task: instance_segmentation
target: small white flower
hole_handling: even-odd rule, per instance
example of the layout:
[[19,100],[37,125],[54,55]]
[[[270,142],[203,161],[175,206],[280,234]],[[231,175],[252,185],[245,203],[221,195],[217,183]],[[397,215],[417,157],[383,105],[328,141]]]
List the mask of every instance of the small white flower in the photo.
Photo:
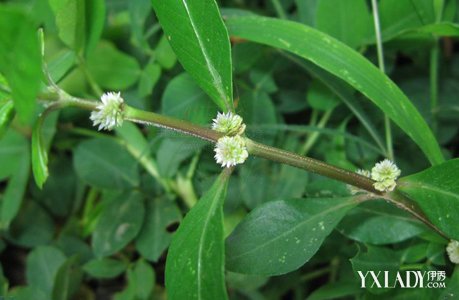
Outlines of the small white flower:
[[454,240],[451,240],[446,249],[450,260],[452,263],[459,264],[459,242]]
[[389,191],[393,191],[396,185],[396,179],[400,176],[401,172],[399,168],[391,161],[387,159],[385,159],[374,166],[371,171],[371,179],[377,182],[373,184],[376,190],[385,192]]
[[[364,192],[365,191],[352,185],[347,185],[347,187],[351,194],[355,195],[356,194],[362,192]],[[371,176],[371,175],[370,171],[362,169],[358,169],[355,173],[356,173],[363,176],[370,178]]]
[[123,121],[123,107],[124,99],[120,95],[120,93],[109,92],[103,94],[101,98],[102,103],[98,105],[96,111],[91,112],[90,118],[93,122],[93,126],[99,125],[98,130],[104,129],[111,130],[116,127],[122,125]]
[[243,134],[246,126],[245,125],[242,118],[238,115],[231,112],[223,113],[218,112],[216,119],[213,119],[212,129],[230,136]]
[[222,167],[229,167],[237,165],[242,163],[246,160],[248,156],[248,152],[243,138],[238,135],[233,137],[225,136],[219,139],[218,140],[214,149],[216,162],[222,165]]

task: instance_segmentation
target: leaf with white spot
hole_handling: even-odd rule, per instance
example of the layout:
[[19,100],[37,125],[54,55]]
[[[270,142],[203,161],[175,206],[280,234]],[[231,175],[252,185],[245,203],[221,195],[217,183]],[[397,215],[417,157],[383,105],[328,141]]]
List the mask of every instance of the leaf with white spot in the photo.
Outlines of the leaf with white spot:
[[354,197],[347,198],[293,199],[268,202],[252,211],[236,228],[226,241],[226,266],[228,270],[239,273],[259,275],[278,275],[290,272],[300,267],[305,263],[317,252],[324,240],[331,232],[349,209],[358,203]]

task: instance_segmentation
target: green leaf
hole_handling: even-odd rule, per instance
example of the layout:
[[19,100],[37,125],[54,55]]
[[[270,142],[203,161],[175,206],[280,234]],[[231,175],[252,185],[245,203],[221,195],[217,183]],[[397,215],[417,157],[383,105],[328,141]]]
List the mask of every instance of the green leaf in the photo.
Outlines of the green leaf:
[[307,91],[307,99],[310,104],[312,108],[319,110],[325,111],[335,108],[339,102],[336,97],[328,87],[324,84],[318,81],[314,81]]
[[47,244],[52,240],[55,231],[53,219],[49,215],[44,209],[33,201],[25,201],[18,215],[11,224],[7,236],[9,241],[14,244],[23,247],[34,247]]
[[52,294],[52,300],[67,300],[72,298],[78,290],[82,282],[83,277],[83,273],[79,265],[79,260],[77,255],[68,259],[58,270],[56,274],[55,279],[54,286]]
[[127,274],[127,278],[128,282],[127,287],[122,292],[115,295],[115,300],[149,300],[154,287],[155,281],[155,274],[153,268],[148,263],[143,260],[138,260],[135,264],[133,268],[128,270]]
[[1,139],[7,130],[9,125],[12,120],[14,116],[14,105],[12,100],[0,100],[0,139]]
[[353,198],[320,198],[318,199],[297,199],[272,201],[256,208],[240,223],[226,241],[226,262],[228,270],[240,273],[259,275],[278,275],[287,273],[297,269],[309,260],[318,250],[325,239],[344,216],[348,210],[357,203]]
[[71,69],[75,65],[76,59],[76,55],[74,51],[70,50],[64,50],[59,53],[52,58],[47,64],[49,73],[51,77],[55,82],[59,82]]
[[317,4],[316,19],[316,28],[334,37],[353,48],[355,48],[362,45],[364,39],[373,29],[371,16],[365,0],[348,0],[344,1],[328,0],[319,0]]
[[77,52],[84,48],[86,36],[85,27],[85,8],[86,0],[49,0],[50,6],[54,12],[56,24],[58,28],[59,38],[69,47],[73,49]]
[[149,63],[142,72],[140,76],[139,84],[138,89],[138,93],[140,97],[143,97],[151,94],[157,82],[161,76],[161,67],[159,66],[155,63]]
[[164,251],[169,245],[173,235],[167,231],[167,227],[181,220],[181,213],[176,204],[168,200],[161,198],[156,198],[147,202],[145,220],[141,231],[136,240],[136,248],[142,256],[149,260],[156,262]]
[[53,11],[60,38],[66,45],[80,54],[80,52],[86,48],[87,52],[91,52],[97,44],[102,33],[105,20],[105,0],[49,0],[49,3]]
[[183,1],[175,0],[171,1],[153,0],[152,4],[164,31],[179,60],[187,72],[195,79],[198,84],[213,100],[223,111],[233,110],[232,81],[232,72],[230,48],[230,44],[227,31],[221,17],[215,0],[197,1]]
[[31,147],[32,153],[32,169],[35,181],[37,185],[40,189],[42,188],[49,175],[48,168],[48,157],[47,150],[44,144],[42,134],[42,129],[43,123],[46,117],[46,112],[40,116],[35,125],[33,129],[32,136],[32,143]]
[[345,81],[366,96],[384,112],[419,145],[432,164],[439,164],[444,160],[438,144],[430,129],[414,106],[398,87],[388,77],[382,73],[370,62],[358,53],[331,37],[314,29],[301,24],[289,21],[260,17],[229,17],[227,21],[228,28],[231,34],[235,36],[286,50],[298,55],[310,61]]
[[384,271],[388,271],[388,283],[392,285],[395,281],[395,277],[399,268],[400,259],[398,253],[397,253],[390,249],[374,247],[368,247],[367,252],[363,252],[360,248],[357,255],[350,260],[354,271],[356,279],[362,280],[358,273],[359,270],[365,278],[365,287],[371,292],[377,294],[381,294],[392,290],[383,288],[377,286],[377,284],[373,285],[373,278],[367,272],[371,271],[375,272],[379,282],[383,287],[384,283]]
[[0,6],[0,46],[0,71],[5,77],[10,87],[15,109],[20,117],[21,121],[26,122],[33,117],[35,109],[35,100],[40,84],[42,76],[41,69],[41,57],[35,24],[21,11],[10,7]]
[[41,290],[43,292],[51,299],[51,296],[53,289],[56,276],[60,267],[65,263],[66,259],[65,255],[57,248],[50,246],[42,246],[34,249],[27,257],[26,273],[27,283],[31,286]]
[[457,175],[459,168],[459,159],[451,159],[442,164],[430,168],[418,173],[400,179],[398,183],[398,189],[409,196],[412,200],[418,204],[430,221],[452,239],[459,240],[459,232],[456,220],[459,220],[459,178]]
[[87,67],[96,82],[102,87],[111,90],[123,90],[133,85],[138,80],[141,73],[141,69],[136,59],[116,49],[110,42],[102,41],[97,46],[94,51],[88,54],[87,63]]
[[170,45],[170,44],[165,35],[163,35],[159,41],[159,42],[154,51],[156,56],[155,57],[158,62],[161,66],[162,67],[166,69],[171,69],[176,64],[177,60],[177,58],[173,50]]
[[26,286],[28,287],[24,287],[16,288],[7,294],[9,295],[8,296],[12,297],[12,299],[17,300],[28,300],[32,299],[37,300],[50,300],[48,299],[46,294],[41,291],[41,290],[31,286]]
[[91,276],[95,278],[99,278],[104,279],[117,277],[125,271],[127,267],[126,263],[119,260],[114,259],[110,258],[103,258],[99,259],[94,259],[88,262],[83,266],[83,270]]
[[0,169],[0,180],[4,180],[10,176],[15,173],[24,155],[29,155],[29,147],[28,142],[25,137],[9,128],[4,137],[0,141],[0,165],[2,166]]
[[183,220],[173,238],[168,254],[166,265],[166,283],[169,299],[173,300],[190,299],[227,299],[224,275],[224,251],[223,228],[223,203],[226,193],[229,176],[228,168],[220,176],[209,190],[190,211]]
[[143,222],[144,214],[144,207],[141,195],[136,192],[132,192],[128,197],[124,194],[108,203],[102,211],[92,237],[92,247],[96,256],[100,258],[114,254],[123,248],[136,237],[140,230]]
[[30,157],[28,153],[22,156],[17,168],[9,180],[8,185],[4,192],[4,196],[0,197],[1,201],[0,228],[4,229],[8,228],[11,223],[18,213],[22,203],[25,194],[29,176],[30,161]]
[[93,139],[81,143],[76,149],[74,153],[74,164],[77,175],[84,181],[96,187],[112,189],[125,189],[134,187],[139,185],[138,165],[135,160],[122,146],[110,139]]
[[208,97],[195,83],[189,75],[185,73],[179,75],[170,81],[165,90],[161,101],[163,114],[190,121],[199,124],[207,124],[211,123],[212,119],[217,113],[215,106]]
[[386,244],[397,243],[413,237],[425,231],[425,227],[422,226],[420,222],[414,219],[404,212],[392,205],[381,201],[364,203],[350,211],[338,226],[340,232],[354,240],[367,244],[382,245]]

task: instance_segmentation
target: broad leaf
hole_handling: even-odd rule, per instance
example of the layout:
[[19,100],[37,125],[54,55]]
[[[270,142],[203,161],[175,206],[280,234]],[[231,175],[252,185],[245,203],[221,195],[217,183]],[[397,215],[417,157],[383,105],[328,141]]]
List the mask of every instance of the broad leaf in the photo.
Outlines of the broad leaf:
[[339,231],[348,237],[357,241],[368,244],[381,245],[400,242],[413,237],[425,231],[425,227],[418,221],[405,212],[390,204],[380,201],[372,201],[363,204],[353,209],[348,214],[338,226]]
[[166,265],[166,283],[169,299],[173,300],[190,299],[227,299],[224,276],[224,251],[223,228],[223,211],[222,207],[226,192],[229,177],[229,173],[226,169],[220,176],[209,191],[199,201],[186,216],[173,238],[168,254]]
[[438,144],[429,127],[414,106],[398,87],[387,76],[382,73],[370,62],[357,52],[331,37],[317,30],[295,22],[262,17],[228,17],[227,22],[228,28],[231,34],[237,37],[265,44],[289,51],[311,61],[315,64],[342,79],[359,91],[380,108],[386,114],[418,144],[432,164],[439,164],[444,160]]
[[125,262],[118,260],[110,258],[102,258],[100,259],[94,259],[88,262],[83,266],[83,270],[88,274],[93,277],[98,278],[113,278],[118,276],[126,270],[127,266]]
[[156,262],[164,251],[169,245],[173,235],[167,231],[167,227],[181,220],[181,213],[176,204],[168,200],[161,198],[153,199],[147,202],[145,220],[141,231],[136,241],[136,249],[147,259]]
[[319,0],[317,5],[316,18],[316,28],[334,37],[353,48],[355,48],[362,45],[364,38],[373,30],[372,25],[372,19],[365,0],[348,0],[344,1],[328,0]]
[[97,46],[88,56],[87,61],[87,67],[96,82],[102,87],[111,90],[123,90],[133,85],[138,79],[141,73],[141,70],[139,64],[136,59],[120,51],[112,44],[103,40]]
[[0,139],[1,139],[7,130],[8,127],[14,116],[14,105],[12,100],[4,100],[0,99]]
[[308,261],[317,251],[322,243],[350,208],[356,204],[355,198],[320,198],[316,199],[296,199],[275,201],[269,202],[253,210],[236,228],[226,241],[227,265],[228,270],[240,273],[262,275],[278,275],[290,272],[298,268]]
[[77,254],[67,260],[58,270],[56,274],[55,279],[54,286],[52,294],[52,300],[63,300],[72,299],[75,293],[79,290],[83,277],[83,273],[79,265],[79,259]]
[[30,120],[34,113],[35,109],[35,100],[40,84],[42,76],[41,69],[41,58],[35,24],[21,11],[10,7],[0,6],[0,71],[5,77],[10,87],[15,109],[23,122]]
[[51,299],[53,289],[56,276],[60,267],[63,265],[66,259],[65,255],[57,248],[50,246],[43,246],[34,249],[28,256],[27,259],[26,275],[27,281],[30,286],[35,287],[43,292]]
[[100,258],[111,255],[119,251],[126,246],[129,242],[133,240],[139,232],[144,218],[144,208],[141,195],[136,192],[134,192],[128,197],[124,194],[106,204],[101,214],[92,237],[92,247],[96,256]]
[[160,0],[152,0],[153,6],[164,31],[179,60],[187,72],[196,80],[199,85],[214,101],[224,111],[233,110],[232,87],[232,74],[230,46],[227,30],[224,25],[217,6],[214,0],[199,1],[181,0],[164,1]]
[[76,149],[74,155],[74,164],[76,172],[82,180],[94,186],[101,188],[118,189],[122,189],[134,187],[139,184],[138,166],[135,159],[121,146],[117,143],[109,139],[93,139],[81,143]]
[[459,217],[459,177],[457,176],[459,168],[459,159],[453,159],[437,166],[432,167],[419,173],[405,177],[399,180],[398,189],[406,194],[421,207],[428,219],[441,230],[452,239],[459,240],[459,230],[457,224]]

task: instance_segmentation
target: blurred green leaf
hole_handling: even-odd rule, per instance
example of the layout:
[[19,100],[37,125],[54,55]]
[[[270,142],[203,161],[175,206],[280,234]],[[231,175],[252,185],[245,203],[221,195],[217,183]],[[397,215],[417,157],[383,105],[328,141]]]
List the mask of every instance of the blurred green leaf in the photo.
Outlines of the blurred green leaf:
[[86,47],[89,53],[96,45],[102,33],[105,19],[105,0],[48,0],[55,16],[56,24],[58,28],[60,39],[69,47],[74,50],[79,54],[80,54]]
[[459,233],[455,220],[459,220],[459,180],[457,173],[459,166],[459,159],[451,159],[442,164],[430,168],[418,173],[400,179],[398,184],[399,190],[406,194],[421,207],[428,219],[448,236],[453,239],[459,240]]
[[366,244],[381,245],[400,242],[413,237],[426,230],[418,220],[414,219],[407,214],[390,204],[383,202],[369,202],[364,203],[350,211],[338,226],[341,233],[352,239]]
[[41,59],[39,46],[35,24],[22,11],[12,7],[0,6],[0,71],[6,78],[10,87],[15,109],[19,116],[22,122],[26,123],[34,115],[35,107],[35,100],[40,84],[42,76],[41,67]]
[[86,65],[89,71],[94,78],[94,79],[100,86],[109,90],[123,90],[133,85],[138,80],[141,73],[140,67],[136,59],[116,49],[114,45],[107,41],[101,41],[94,50],[93,52],[89,53]]
[[35,181],[37,185],[40,189],[42,188],[49,175],[48,168],[48,157],[47,150],[43,142],[42,129],[43,123],[46,117],[46,112],[41,115],[34,126],[32,136],[32,143],[31,147],[32,153],[32,168]]
[[298,23],[288,21],[262,17],[232,17],[227,19],[228,28],[232,35],[289,51],[311,61],[326,70],[342,79],[366,96],[383,111],[418,144],[432,164],[438,164],[444,161],[440,148],[432,132],[415,107],[397,86],[371,63],[358,53],[331,37],[318,31]]
[[155,282],[155,274],[153,268],[148,263],[143,260],[138,260],[135,264],[132,269],[128,269],[127,276],[128,283],[126,288],[121,292],[116,294],[114,300],[146,300],[151,299],[150,296],[153,290]]
[[339,102],[333,92],[324,84],[318,81],[314,81],[310,87],[307,92],[307,99],[312,108],[324,111],[326,111],[334,108]]
[[117,277],[125,271],[127,267],[126,263],[122,261],[110,258],[102,258],[100,259],[94,259],[86,263],[83,267],[83,269],[86,273],[95,278],[102,278],[104,279]]
[[365,0],[348,0],[344,1],[328,0],[319,0],[317,4],[317,8],[315,20],[317,29],[334,37],[353,48],[355,48],[362,45],[364,39],[373,29],[371,16]]
[[280,275],[297,269],[309,260],[317,251],[325,239],[344,216],[357,202],[352,198],[320,198],[318,199],[299,199],[272,201],[258,207],[251,212],[236,228],[226,241],[226,266],[228,270],[239,273],[259,275]]
[[7,236],[8,240],[14,244],[24,247],[34,247],[47,244],[52,240],[55,230],[53,220],[44,209],[33,201],[25,201],[21,208],[20,212],[11,224]]
[[18,164],[17,168],[12,175],[8,183],[8,185],[3,194],[0,198],[1,200],[0,205],[1,209],[0,220],[0,228],[4,229],[8,228],[11,223],[18,213],[22,203],[25,194],[29,176],[30,160],[29,154],[24,154],[21,158],[21,160]]
[[375,272],[379,282],[383,284],[385,277],[385,271],[387,271],[387,276],[388,284],[392,285],[395,281],[395,278],[399,269],[400,258],[396,252],[390,249],[379,247],[372,247],[368,246],[367,252],[363,252],[360,248],[357,255],[350,260],[355,274],[355,277],[361,280],[360,274],[358,276],[358,271],[362,272],[362,276],[366,275],[366,289],[375,294],[382,294],[390,291],[390,288],[378,287],[375,283],[374,286],[371,275],[367,275],[367,272],[371,271]]
[[168,252],[168,257],[166,263],[166,283],[169,299],[173,300],[190,299],[227,299],[224,275],[223,207],[229,176],[228,169],[221,174],[212,187],[198,202],[185,217],[174,236]]
[[158,62],[163,68],[167,69],[171,69],[176,63],[177,59],[176,55],[170,45],[170,44],[165,35],[163,35],[160,39],[158,44],[155,49],[155,52],[156,58]]
[[139,185],[138,165],[133,157],[121,146],[116,142],[108,138],[106,139],[95,139],[84,141],[75,149],[74,156],[74,166],[77,174],[82,180],[96,187],[111,189],[123,189],[135,187]]
[[233,110],[232,70],[230,48],[230,44],[227,31],[221,17],[217,6],[214,0],[202,1],[180,1],[176,0],[165,2],[161,0],[153,0],[152,4],[164,31],[179,60],[187,72],[195,79],[198,84],[213,100],[223,111]]
[[217,111],[214,105],[205,93],[199,88],[188,74],[184,73],[179,75],[170,81],[165,90],[161,100],[162,106],[162,112],[167,115],[182,119],[188,120],[194,123],[201,124],[209,124],[216,115]]
[[168,232],[167,227],[181,220],[182,216],[180,211],[176,204],[168,200],[161,198],[156,198],[146,202],[146,209],[145,220],[141,230],[136,240],[136,248],[142,256],[151,261],[156,262],[169,245],[172,238],[172,233]]
[[14,300],[28,300],[32,299],[37,300],[50,300],[48,299],[46,294],[39,289],[31,286],[26,286],[28,287],[18,287],[8,293],[8,297],[13,297]]
[[82,282],[83,277],[83,273],[79,265],[79,260],[77,256],[74,256],[65,261],[59,268],[57,271],[55,278],[54,286],[52,294],[52,300],[66,300],[71,299],[78,290]]
[[12,100],[0,100],[0,139],[1,139],[7,130],[9,125],[13,118],[15,113],[14,109],[14,105]]
[[152,93],[153,89],[160,78],[161,76],[161,68],[155,63],[149,63],[144,69],[141,74],[140,77],[138,89],[138,93],[140,97],[143,97],[148,95]]
[[101,213],[92,237],[92,247],[96,257],[100,258],[111,255],[119,251],[123,248],[136,237],[140,230],[142,225],[145,213],[141,195],[133,191],[130,195],[124,194],[106,204]]
[[26,273],[27,283],[31,286],[41,290],[46,295],[48,299],[51,299],[52,291],[53,293],[54,284],[59,268],[65,263],[66,259],[65,255],[58,249],[52,246],[41,246],[34,249],[27,257]]

